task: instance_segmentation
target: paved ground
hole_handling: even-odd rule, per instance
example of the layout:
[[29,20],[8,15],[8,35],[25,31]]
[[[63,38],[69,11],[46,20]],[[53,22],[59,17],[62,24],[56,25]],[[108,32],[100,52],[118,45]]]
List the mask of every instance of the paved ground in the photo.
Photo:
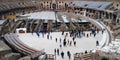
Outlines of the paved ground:
[[[57,54],[57,60],[64,60],[69,60],[67,55],[67,51],[70,51],[72,55],[72,56],[71,60],[73,60],[73,54],[75,54],[77,52],[84,52],[85,50],[89,51],[96,48],[96,40],[101,41],[101,40],[103,36],[101,33],[101,32],[97,34],[96,38],[95,36],[94,38],[92,34],[92,36],[87,38],[86,36],[81,38],[77,38],[75,39],[76,43],[76,45],[75,47],[73,43],[72,46],[67,45],[66,47],[62,47],[62,48],[59,47],[60,43],[59,39],[61,38],[62,40],[63,42],[63,40],[65,36],[66,35],[61,35],[61,32],[54,32],[50,34],[52,37],[52,41],[50,38],[48,41],[47,37],[47,33],[44,37],[43,39],[42,35],[41,33],[39,38],[36,34],[37,33],[33,33],[33,36],[32,33],[18,34],[20,39],[22,39],[20,40],[29,46],[35,49],[40,50],[44,49],[47,54],[54,54],[54,49],[58,49],[56,48],[60,49],[60,54],[62,50],[65,54],[65,58],[63,59],[62,59],[60,55],[58,56]],[[69,39],[71,41],[72,41],[72,37],[68,37],[70,36],[66,37],[67,41]],[[54,39],[58,38],[58,39],[57,43],[56,40]],[[84,32],[87,33],[91,33],[89,32]],[[63,44],[62,42],[61,44]]]
[[28,19],[40,19],[51,20],[55,20],[55,12],[51,11],[44,11],[40,12],[36,12],[23,15],[20,16],[28,16]]

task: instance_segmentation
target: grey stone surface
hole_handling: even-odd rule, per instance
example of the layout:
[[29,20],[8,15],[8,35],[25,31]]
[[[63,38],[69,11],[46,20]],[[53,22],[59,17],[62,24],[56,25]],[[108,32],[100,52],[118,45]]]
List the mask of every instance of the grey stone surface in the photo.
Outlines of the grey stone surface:
[[17,60],[31,60],[30,56],[27,56],[23,57]]
[[11,50],[11,48],[6,44],[2,41],[0,41],[0,51]]
[[18,53],[8,53],[10,54],[6,54],[3,58],[2,60],[17,60],[22,56]]
[[4,56],[6,54],[11,53],[11,48],[6,44],[2,41],[0,41],[0,58]]

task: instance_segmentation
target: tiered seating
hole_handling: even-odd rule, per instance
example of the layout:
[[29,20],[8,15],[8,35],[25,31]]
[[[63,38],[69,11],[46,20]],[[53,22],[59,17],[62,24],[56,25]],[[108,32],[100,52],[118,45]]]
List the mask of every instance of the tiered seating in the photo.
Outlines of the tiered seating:
[[16,34],[6,34],[4,37],[7,42],[16,50],[21,53],[25,55],[31,56],[31,58],[33,58],[37,57],[43,53],[44,52],[33,49],[30,47],[26,45],[22,42],[20,41]]
[[115,38],[119,38],[120,34],[120,25],[114,25],[116,26],[112,26],[114,27],[112,28],[114,33]]
[[26,2],[22,1],[24,2],[17,1],[19,2],[16,1],[14,2],[3,2],[5,3],[1,2],[0,5],[0,11],[5,11],[18,8],[31,7],[35,6],[33,5],[35,4],[30,1],[24,1]]
[[98,54],[96,53],[77,53],[75,54],[74,55],[74,60],[96,60],[98,56]]
[[33,32],[34,28],[34,24],[36,21],[37,20],[33,20],[31,23],[30,28],[30,32]]
[[22,21],[17,21],[16,24],[15,23],[13,27],[12,28],[13,33],[19,25],[20,23],[21,25]]
[[54,60],[54,57],[56,57],[52,54],[47,54],[47,60]]
[[44,20],[41,20],[40,26],[39,26],[38,30],[41,30],[43,27]]
[[31,60],[30,57],[31,56],[26,56],[24,57],[23,57],[17,60]]
[[78,53],[74,54],[74,60],[81,60],[81,54],[83,53]]
[[53,27],[53,22],[54,21],[50,20],[49,19],[47,27],[48,31],[51,31]]
[[75,1],[72,3],[68,3],[71,5],[79,6],[83,8],[87,8],[94,9],[104,10],[106,8],[111,4],[113,3],[111,2],[100,2],[88,1]]
[[[58,18],[61,22],[61,26],[60,27],[61,31],[66,31],[68,29],[68,25],[67,27],[63,19],[61,14],[56,15],[58,16]],[[63,30],[63,28],[64,28],[64,29]]]
[[120,29],[114,31],[115,35],[115,36],[120,35]]
[[92,55],[93,54],[83,54],[83,59],[86,60],[93,60]]
[[120,25],[117,25],[113,27],[113,31],[120,29]]
[[41,29],[39,29],[41,24],[43,24],[43,20],[39,20],[38,22],[37,20],[37,24],[34,30],[35,31],[39,31]]

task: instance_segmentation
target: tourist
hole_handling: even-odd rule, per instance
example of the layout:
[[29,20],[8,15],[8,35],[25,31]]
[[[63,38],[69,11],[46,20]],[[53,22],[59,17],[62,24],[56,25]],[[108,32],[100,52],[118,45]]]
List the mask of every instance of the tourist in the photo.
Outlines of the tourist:
[[54,52],[56,56],[56,49],[54,49]]
[[75,37],[72,38],[74,42],[75,38]]
[[71,55],[70,51],[67,51],[67,56],[68,54],[69,60],[70,60],[71,56]]
[[70,41],[70,47],[72,45],[72,41]]
[[69,45],[69,38],[67,44]]
[[63,44],[65,47],[66,45],[66,41],[64,39]]
[[32,36],[34,32],[32,30]]
[[40,36],[38,31],[37,33],[36,31],[36,33],[38,37]]
[[64,58],[64,52],[62,50],[61,55],[61,57]]
[[61,37],[60,39],[60,44],[61,42]]
[[49,33],[47,36],[47,39],[49,39]]
[[99,42],[97,40],[96,42],[96,46],[99,46]]
[[83,33],[83,36],[85,36],[85,33]]
[[56,37],[56,41],[57,43],[57,39]]
[[67,45],[66,44],[66,39],[64,39],[63,42],[63,46]]
[[42,33],[42,37],[44,38],[44,33]]
[[57,49],[57,55],[59,55],[59,49]]
[[89,37],[89,36],[87,32],[87,37]]
[[96,33],[94,33],[94,38],[96,35]]
[[92,33],[90,33],[90,35],[91,37]]
[[66,33],[66,36],[68,36],[68,33]]
[[64,35],[64,31],[62,31],[62,35]]
[[62,48],[62,45],[60,43],[60,48]]
[[104,32],[104,30],[102,30],[102,35]]
[[52,34],[50,37],[52,41]]
[[99,33],[99,29],[97,29],[97,33]]
[[76,41],[74,41],[74,46],[76,46]]
[[85,54],[87,54],[87,50],[86,49]]

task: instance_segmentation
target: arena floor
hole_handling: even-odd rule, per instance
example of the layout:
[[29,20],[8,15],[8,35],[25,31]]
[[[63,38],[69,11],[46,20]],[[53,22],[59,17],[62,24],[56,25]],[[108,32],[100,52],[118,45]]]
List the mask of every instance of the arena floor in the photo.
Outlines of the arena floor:
[[[72,46],[67,45],[66,47],[61,46],[63,47],[61,49],[59,45],[62,44],[63,46],[63,43],[61,43],[60,42],[60,37],[62,40],[61,41],[63,42],[64,36],[65,38],[65,33],[67,33],[69,32],[65,32],[64,35],[62,35],[62,32],[54,32],[50,33],[50,36],[52,36],[52,39],[47,39],[47,37],[48,33],[44,35],[44,38],[40,32],[40,36],[38,37],[36,33],[31,34],[33,33],[18,34],[20,40],[27,45],[35,49],[40,50],[44,49],[44,51],[48,54],[54,54],[54,49],[57,49],[58,48],[61,54],[61,51],[63,51],[65,55],[63,56],[66,58],[62,59],[60,54],[59,57],[57,54],[56,56],[57,60],[69,60],[67,55],[67,51],[70,51],[71,55],[72,55],[71,60],[73,60],[73,56],[74,58],[73,54],[77,53],[78,51],[78,53],[81,52],[85,52],[87,49],[88,53],[89,51],[97,48],[96,43],[97,40],[100,42],[102,39],[104,35],[103,36],[101,32],[97,33],[98,34],[94,37],[92,34],[90,37],[82,36],[81,38],[77,38],[75,39],[76,43],[76,45],[75,47],[73,43],[72,42]],[[68,40],[72,41],[72,37],[69,36],[69,34],[68,35],[66,38],[66,40],[70,39]],[[86,31],[85,34],[90,33],[90,31]],[[56,43],[56,39],[57,37],[57,41]]]

